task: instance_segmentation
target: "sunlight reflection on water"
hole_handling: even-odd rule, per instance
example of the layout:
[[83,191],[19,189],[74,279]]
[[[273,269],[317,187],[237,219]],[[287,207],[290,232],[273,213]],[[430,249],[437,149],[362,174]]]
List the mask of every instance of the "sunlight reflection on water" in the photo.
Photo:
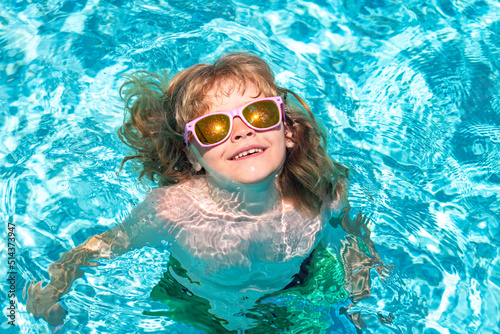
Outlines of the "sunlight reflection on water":
[[[367,316],[368,332],[423,332],[432,329],[442,333],[465,333],[466,328],[487,333],[500,332],[496,319],[499,312],[500,163],[500,102],[498,82],[500,47],[500,9],[495,1],[230,1],[207,2],[199,1],[116,2],[103,0],[82,2],[51,1],[45,4],[22,2],[7,4],[0,10],[0,42],[4,51],[0,64],[0,135],[1,215],[4,222],[15,222],[18,227],[18,292],[33,278],[48,280],[46,266],[66,250],[120,222],[152,187],[138,184],[131,167],[127,165],[119,178],[115,175],[126,149],[115,134],[122,117],[118,91],[125,73],[138,69],[178,71],[200,61],[210,62],[226,51],[253,51],[269,61],[281,84],[300,93],[329,128],[331,156],[352,169],[351,204],[373,217],[373,237],[382,258],[397,268],[392,279],[384,284],[379,278],[373,279],[372,297],[358,305]],[[167,246],[162,249],[142,249],[90,270],[67,296],[70,315],[67,330],[79,331],[86,326],[102,333],[127,331],[133,323],[138,331],[161,330],[186,333],[193,329],[165,319],[149,319],[139,312],[151,304],[149,293],[166,267],[169,251]],[[47,332],[47,325],[27,314],[19,294],[20,331]],[[377,312],[394,314],[392,325],[378,322]]]

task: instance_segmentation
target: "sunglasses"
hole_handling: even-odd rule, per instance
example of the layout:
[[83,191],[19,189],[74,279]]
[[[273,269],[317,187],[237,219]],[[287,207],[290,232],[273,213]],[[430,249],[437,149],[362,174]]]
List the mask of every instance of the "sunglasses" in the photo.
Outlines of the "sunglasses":
[[281,97],[268,97],[254,100],[236,109],[229,111],[222,111],[202,116],[186,124],[184,136],[184,140],[187,146],[189,142],[189,134],[193,133],[195,138],[202,147],[211,147],[220,144],[229,138],[232,131],[234,117],[239,116],[242,121],[249,127],[257,131],[265,131],[278,127],[285,118],[284,105]]

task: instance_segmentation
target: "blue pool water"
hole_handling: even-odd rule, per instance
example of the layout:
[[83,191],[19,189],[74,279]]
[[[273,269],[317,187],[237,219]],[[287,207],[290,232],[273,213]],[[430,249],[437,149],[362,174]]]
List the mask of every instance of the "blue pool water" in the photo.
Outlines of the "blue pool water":
[[[8,326],[6,317],[1,318],[1,333],[46,333],[51,330],[43,320],[36,320],[26,312],[23,288],[33,279],[48,281],[47,266],[66,251],[123,220],[134,205],[140,202],[152,185],[138,183],[129,166],[118,176],[116,171],[127,150],[115,134],[122,121],[122,104],[117,93],[125,74],[137,69],[178,71],[199,62],[211,62],[228,51],[251,51],[264,58],[275,71],[278,82],[302,95],[329,130],[331,156],[352,169],[351,205],[372,217],[372,237],[383,260],[395,267],[390,279],[384,281],[374,272],[371,297],[356,304],[367,325],[365,333],[500,333],[500,86],[498,82],[500,66],[500,4],[493,0],[357,0],[307,1],[293,0],[183,1],[53,0],[28,2],[11,0],[0,4],[0,215],[2,222],[0,281],[7,282],[7,223],[16,224],[17,304],[17,327]],[[63,333],[199,333],[193,329],[168,319],[143,316],[141,310],[159,307],[148,296],[166,268],[169,248],[166,243],[163,247],[138,249],[114,260],[103,260],[100,267],[87,268],[85,278],[77,280],[64,300],[69,312]],[[7,284],[2,283],[1,304],[4,315],[9,301]],[[378,314],[395,316],[391,324],[380,323]]]

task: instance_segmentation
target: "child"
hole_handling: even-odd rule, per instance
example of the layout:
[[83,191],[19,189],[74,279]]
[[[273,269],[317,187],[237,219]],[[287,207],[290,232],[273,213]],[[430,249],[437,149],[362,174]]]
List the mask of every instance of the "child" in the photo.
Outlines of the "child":
[[[320,246],[324,229],[341,225],[345,231],[361,238],[372,252],[375,264],[378,260],[363,217],[349,218],[349,206],[346,195],[348,184],[348,170],[330,159],[325,149],[326,139],[305,102],[292,92],[276,85],[272,71],[263,60],[251,54],[235,53],[222,57],[213,64],[197,64],[175,75],[169,83],[159,75],[143,72],[131,77],[122,87],[128,115],[119,131],[120,138],[136,151],[136,155],[125,158],[123,163],[134,158],[143,163],[140,178],[147,177],[160,184],[143,202],[135,208],[127,220],[100,235],[93,236],[49,266],[50,283],[44,287],[33,282],[28,291],[27,309],[37,317],[44,317],[52,326],[62,322],[66,312],[57,300],[70,289],[71,282],[84,274],[80,267],[98,265],[91,260],[114,257],[136,248],[157,245],[165,239],[171,244],[169,270],[152,293],[152,299],[164,301],[170,309],[162,314],[210,333],[241,330],[260,332],[283,331],[293,327],[293,318],[277,315],[277,309],[290,313],[280,305],[271,310],[265,299],[288,293],[310,280],[312,261],[326,254],[326,258],[336,258]],[[198,312],[194,320],[190,313]],[[340,280],[339,290],[345,282]]]

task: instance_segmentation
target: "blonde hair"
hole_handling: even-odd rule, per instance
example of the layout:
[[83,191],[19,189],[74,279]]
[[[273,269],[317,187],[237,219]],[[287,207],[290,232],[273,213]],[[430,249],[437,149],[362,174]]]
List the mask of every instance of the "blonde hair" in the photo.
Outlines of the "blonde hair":
[[[232,53],[219,59],[213,64],[197,64],[175,75],[169,83],[166,73],[157,74],[145,71],[141,71],[129,76],[129,80],[122,85],[120,94],[125,102],[125,113],[124,122],[118,131],[120,139],[134,150],[137,154],[123,158],[122,166],[129,160],[136,159],[142,163],[139,179],[146,177],[158,183],[159,186],[166,186],[185,181],[196,175],[204,175],[204,170],[196,171],[188,160],[184,142],[184,127],[187,122],[207,112],[210,107],[207,97],[208,93],[214,90],[216,94],[230,95],[234,90],[244,93],[248,83],[252,83],[263,96],[282,96],[285,104],[287,137],[294,143],[293,147],[287,150],[284,166],[278,177],[278,186],[282,197],[292,202],[298,209],[308,212],[313,216],[317,215],[324,200],[332,200],[345,193],[348,179],[348,169],[333,161],[326,152],[326,134],[316,121],[307,104],[296,94],[275,84],[274,75],[267,63],[255,55],[244,53]],[[296,106],[287,99],[290,95],[294,96],[302,107]]]

